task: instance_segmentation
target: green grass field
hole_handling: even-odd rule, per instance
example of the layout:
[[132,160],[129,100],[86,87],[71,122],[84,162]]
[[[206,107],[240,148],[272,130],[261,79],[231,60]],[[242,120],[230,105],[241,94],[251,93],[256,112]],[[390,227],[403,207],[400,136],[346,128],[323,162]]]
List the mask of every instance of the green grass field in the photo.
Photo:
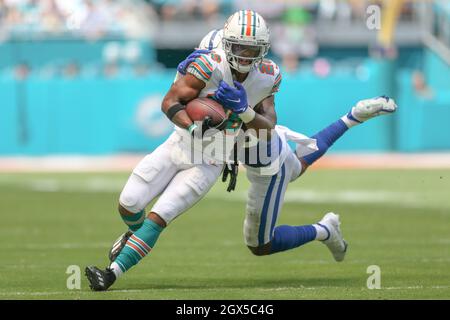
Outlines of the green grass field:
[[[308,173],[289,187],[284,208],[278,223],[301,225],[318,221],[328,210],[341,214],[342,230],[350,246],[345,262],[335,263],[325,246],[317,242],[283,253],[262,257],[253,256],[244,244],[242,232],[247,184],[245,175],[241,172],[238,190],[230,195],[225,190],[225,185],[218,183],[206,198],[174,222],[164,231],[152,253],[117,282],[109,292],[96,293],[90,291],[83,269],[88,264],[106,266],[109,246],[125,228],[116,211],[117,199],[129,173],[13,174],[0,174],[0,299],[450,299],[450,170],[367,170],[315,170]],[[66,270],[69,265],[79,265],[82,270],[81,290],[68,290],[66,286]],[[381,290],[370,290],[366,287],[367,269],[371,264],[381,267]]]

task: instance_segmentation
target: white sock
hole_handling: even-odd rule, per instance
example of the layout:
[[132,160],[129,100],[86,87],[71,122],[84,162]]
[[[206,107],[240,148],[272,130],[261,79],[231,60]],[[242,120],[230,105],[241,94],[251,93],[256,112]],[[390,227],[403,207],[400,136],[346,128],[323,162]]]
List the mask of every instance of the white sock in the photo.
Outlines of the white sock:
[[120,267],[116,262],[112,262],[110,266],[110,268],[114,273],[116,277],[116,279],[120,277],[123,273],[123,272]]
[[350,128],[359,124],[361,123],[353,120],[348,117],[348,114],[347,114],[343,116],[342,115],[341,119],[346,125],[349,129]]
[[316,230],[316,240],[322,241],[328,238],[329,236],[329,231],[324,227],[318,224],[313,224],[313,225]]

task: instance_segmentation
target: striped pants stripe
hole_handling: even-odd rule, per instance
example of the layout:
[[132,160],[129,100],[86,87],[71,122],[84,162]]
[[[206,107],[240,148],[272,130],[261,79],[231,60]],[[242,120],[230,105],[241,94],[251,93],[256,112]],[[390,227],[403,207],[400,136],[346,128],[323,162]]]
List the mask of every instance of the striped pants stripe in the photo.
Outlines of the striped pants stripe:
[[285,192],[289,183],[298,177],[301,171],[301,164],[294,154],[290,152],[278,173],[272,176],[264,176],[259,173],[259,169],[247,167],[247,176],[251,184],[248,194],[248,198],[246,210],[246,217],[244,223],[244,235],[246,246],[259,247],[271,241],[273,236],[273,231],[276,225],[276,222],[283,205]]

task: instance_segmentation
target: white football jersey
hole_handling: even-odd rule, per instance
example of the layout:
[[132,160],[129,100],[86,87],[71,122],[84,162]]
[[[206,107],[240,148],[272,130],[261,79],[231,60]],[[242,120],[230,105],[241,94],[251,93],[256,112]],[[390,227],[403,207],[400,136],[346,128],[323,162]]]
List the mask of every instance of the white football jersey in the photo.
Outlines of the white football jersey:
[[[200,92],[199,97],[206,97],[213,96],[219,87],[219,85],[222,80],[231,86],[234,86],[233,81],[233,75],[229,63],[227,62],[225,53],[221,48],[202,55],[189,65],[187,72],[193,75],[197,78],[205,83],[205,88]],[[263,60],[263,62],[254,66],[251,70],[242,84],[246,91],[249,105],[252,109],[263,100],[277,92],[281,81],[281,74],[278,66],[272,60]],[[228,141],[232,132],[241,128],[242,122],[238,115],[228,111],[229,118],[227,122],[226,131],[227,144],[235,142],[233,140]],[[187,131],[185,129],[177,128],[178,133],[186,138]],[[214,158],[218,160],[228,159],[228,155],[216,155]],[[225,149],[230,150],[229,145]],[[187,142],[187,139],[182,140]]]
[[[241,149],[238,154],[241,162],[248,165],[248,170],[253,170],[248,157],[248,153],[254,153],[255,149],[262,148],[267,149],[270,158],[268,166],[261,166],[259,169],[261,175],[272,175],[277,173],[281,167],[290,150],[287,141],[293,141],[297,145],[296,152],[299,156],[304,156],[317,150],[316,141],[302,134],[293,131],[280,125],[276,125],[270,144],[263,142],[258,143],[258,139],[254,136],[251,142],[246,143],[245,148]],[[255,107],[255,101],[262,101],[265,97],[278,91],[281,80],[280,70],[276,64],[269,60],[265,60],[262,66],[256,66],[258,70],[253,70],[246,80],[243,84],[247,91],[249,86],[252,100],[249,99],[250,107]],[[216,29],[209,32],[200,42],[198,49],[206,49],[221,52],[222,61],[225,60],[223,51],[221,51],[222,47],[223,29]],[[215,90],[212,84],[205,88],[207,93],[206,96]],[[263,159],[258,157],[258,162],[266,162],[267,158]],[[222,69],[228,72],[230,69],[223,66]],[[213,81],[217,84],[217,82],[213,77]],[[252,72],[260,70],[259,73]],[[273,65],[273,75],[271,74]]]
[[[227,61],[224,50],[219,49],[207,54],[202,55],[189,65],[187,72],[194,75],[199,79],[205,82],[206,86],[200,93],[199,97],[204,97],[213,96],[219,87],[220,82],[223,80],[229,85],[234,87],[233,80],[234,80],[230,66]],[[277,92],[281,81],[281,74],[278,66],[272,60],[264,60],[263,62],[255,66],[249,73],[246,79],[242,84],[246,91],[247,95],[247,100],[251,109],[263,100]],[[236,115],[231,119],[236,121],[231,128],[236,128],[240,127],[241,121]]]

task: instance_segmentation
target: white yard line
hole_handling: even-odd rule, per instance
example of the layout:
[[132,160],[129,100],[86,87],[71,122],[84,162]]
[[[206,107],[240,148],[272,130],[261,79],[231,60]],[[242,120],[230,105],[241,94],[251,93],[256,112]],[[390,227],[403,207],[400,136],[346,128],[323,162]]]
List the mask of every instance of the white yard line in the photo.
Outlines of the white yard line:
[[[227,292],[239,290],[246,290],[250,287],[231,287],[203,288],[194,287],[190,288],[169,288],[129,289],[111,290],[106,294],[123,293],[143,293],[151,291],[184,292],[201,291],[214,292],[218,291],[222,292],[226,291]],[[0,292],[0,296],[6,297],[11,296],[40,296],[63,295],[81,295],[91,293],[84,290],[68,290],[66,291],[31,292]],[[288,287],[275,287],[271,288],[261,287],[251,287],[253,290],[267,292],[302,290],[307,290],[312,291],[330,289],[343,289],[343,286],[320,286],[314,287],[302,286]],[[426,289],[441,290],[450,289],[450,286],[407,286],[385,287],[381,286],[381,288],[376,290],[370,290],[374,292],[381,292],[385,290],[422,290]],[[360,287],[362,291],[370,291],[364,287]],[[346,288],[350,290],[357,289],[359,288]]]

